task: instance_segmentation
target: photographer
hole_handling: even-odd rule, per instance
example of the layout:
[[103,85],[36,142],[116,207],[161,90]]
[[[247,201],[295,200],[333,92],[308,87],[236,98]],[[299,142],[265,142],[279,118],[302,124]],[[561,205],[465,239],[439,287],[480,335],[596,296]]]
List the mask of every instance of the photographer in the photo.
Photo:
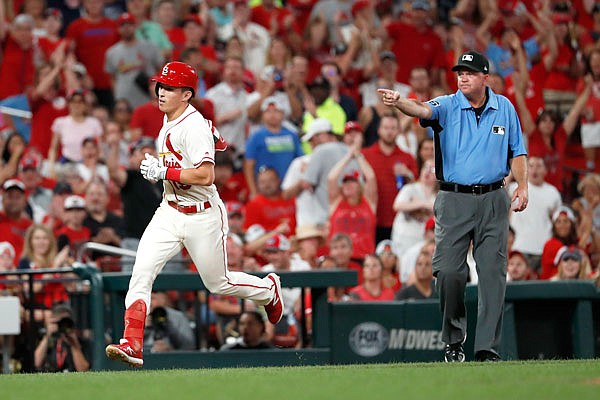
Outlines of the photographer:
[[151,311],[147,318],[144,339],[144,350],[152,352],[165,352],[175,350],[193,350],[195,345],[194,335],[188,319],[185,314],[169,306],[169,300],[166,293],[158,292],[153,292],[151,296]]
[[46,324],[46,333],[35,350],[34,357],[35,368],[40,371],[47,372],[70,372],[74,371],[81,372],[89,370],[90,366],[89,357],[89,350],[91,347],[86,339],[78,336],[73,318],[73,312],[69,306],[62,304],[57,304],[53,308]]

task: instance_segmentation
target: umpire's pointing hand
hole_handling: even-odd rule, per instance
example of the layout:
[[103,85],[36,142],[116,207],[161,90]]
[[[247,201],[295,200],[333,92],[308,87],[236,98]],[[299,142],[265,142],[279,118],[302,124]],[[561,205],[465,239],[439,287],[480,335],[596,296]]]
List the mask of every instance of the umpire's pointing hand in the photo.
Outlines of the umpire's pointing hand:
[[395,106],[400,96],[400,94],[396,91],[388,89],[380,88],[376,90],[381,96],[382,97],[382,101],[385,105],[390,106]]

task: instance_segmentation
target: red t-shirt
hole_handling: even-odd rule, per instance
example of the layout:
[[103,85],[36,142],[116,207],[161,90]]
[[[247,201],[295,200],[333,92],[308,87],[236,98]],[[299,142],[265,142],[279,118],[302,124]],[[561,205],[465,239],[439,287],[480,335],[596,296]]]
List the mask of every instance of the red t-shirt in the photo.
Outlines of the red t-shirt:
[[558,50],[558,55],[553,67],[548,73],[546,80],[543,88],[560,91],[575,92],[576,79],[570,77],[568,73],[563,71],[568,71],[575,56],[574,50],[568,45],[564,43],[559,43]]
[[55,235],[58,239],[59,236],[64,235],[69,239],[71,249],[75,252],[78,248],[82,244],[89,241],[91,237],[91,232],[89,228],[84,226],[80,230],[75,230],[65,225],[64,225],[55,231]]
[[246,204],[246,212],[244,226],[244,230],[252,225],[257,224],[261,225],[268,231],[275,229],[281,223],[287,220],[290,227],[290,235],[294,233],[296,225],[295,212],[295,199],[285,200],[281,197],[274,199],[267,198],[262,195],[258,195]]
[[64,38],[58,38],[58,40],[52,40],[46,37],[39,37],[38,40],[38,46],[43,56],[45,62],[50,62],[50,58],[52,54],[58,47],[61,43],[66,42],[68,43],[68,40]]
[[12,244],[15,250],[16,257],[15,258],[15,262],[20,258],[24,245],[24,237],[26,231],[33,223],[29,218],[20,218],[16,220],[9,219],[4,213],[0,213],[0,241],[7,241]]
[[110,76],[104,71],[105,57],[107,50],[119,40],[116,23],[108,18],[103,18],[98,22],[92,22],[86,18],[82,17],[72,22],[67,29],[66,33],[66,37],[72,40],[75,44],[75,52],[77,59],[86,67],[88,74],[92,77],[95,89],[111,89],[111,84]]
[[151,137],[156,139],[163,124],[164,114],[163,112],[159,110],[157,100],[152,100],[135,108],[132,114],[130,125],[131,128],[141,128],[142,132],[141,135]]
[[0,65],[0,82],[3,82],[0,86],[0,100],[12,96],[25,93],[26,89],[32,85],[34,80],[35,69],[33,59],[33,47],[23,50],[11,36],[9,32],[6,37],[2,47],[2,57]]
[[350,295],[354,295],[361,301],[390,301],[394,300],[394,293],[392,289],[382,287],[380,295],[376,297],[372,295],[361,285],[354,287],[350,292]]
[[44,158],[47,158],[53,134],[51,128],[53,121],[58,117],[64,116],[68,115],[68,109],[66,99],[61,95],[53,99],[53,101],[48,101],[42,97],[35,100],[28,96],[30,107],[33,114],[31,121],[31,134],[29,144],[30,147],[35,147],[41,153]]
[[387,27],[388,36],[393,39],[392,50],[399,61],[396,77],[399,82],[408,84],[411,70],[416,67],[424,67],[429,70],[433,68],[445,68],[446,64],[444,47],[440,38],[432,29],[428,28],[421,32],[417,31],[413,26],[412,26],[399,21],[390,23]]
[[[169,39],[173,46],[173,52],[177,51],[177,54],[181,54],[181,52],[185,47],[185,35],[183,29],[180,27],[175,27],[165,31],[165,33]],[[173,60],[177,60],[175,57]]]
[[393,209],[393,203],[398,191],[396,184],[396,178],[394,174],[394,165],[397,163],[402,163],[412,172],[415,178],[418,177],[417,167],[415,159],[412,155],[396,147],[390,155],[384,155],[378,141],[375,144],[363,150],[363,154],[372,167],[376,176],[378,193],[377,216],[377,227],[392,227],[394,219],[396,214]]
[[330,224],[329,235],[329,242],[335,234],[344,233],[351,237],[353,248],[352,258],[363,259],[366,255],[374,253],[375,247],[375,235],[376,219],[375,214],[363,196],[359,204],[355,206],[350,205],[346,199],[342,200],[330,216],[329,220]]
[[[289,16],[293,17],[292,13],[288,8],[280,7],[266,8],[262,3],[256,6],[251,8],[251,21],[263,26],[269,33],[271,29],[271,22],[274,16],[276,20],[278,27],[276,34],[280,37],[284,37],[288,34],[285,25],[285,19]],[[291,29],[300,35],[302,32],[295,18],[292,19]]]
[[542,137],[540,131],[536,128],[529,137],[528,150],[529,157],[539,157],[544,159],[545,164],[547,171],[545,181],[555,186],[558,190],[562,192],[563,186],[563,177],[564,157],[567,139],[567,135],[561,123],[554,133],[553,138],[553,147],[547,146]]
[[[543,63],[541,62],[533,65],[529,73],[530,77],[525,95],[525,98],[528,110],[534,120],[545,107],[543,95],[543,85],[547,76],[547,72]],[[516,108],[515,90],[512,75],[510,75],[505,78],[506,96]]]
[[223,187],[219,187],[218,190],[221,198],[224,202],[233,201],[238,201],[245,204],[248,198],[249,191],[245,177],[242,172],[234,173],[231,178],[227,181]]
[[288,0],[286,3],[286,7],[292,10],[295,18],[295,22],[297,25],[300,32],[304,32],[308,23],[312,9],[319,0]]

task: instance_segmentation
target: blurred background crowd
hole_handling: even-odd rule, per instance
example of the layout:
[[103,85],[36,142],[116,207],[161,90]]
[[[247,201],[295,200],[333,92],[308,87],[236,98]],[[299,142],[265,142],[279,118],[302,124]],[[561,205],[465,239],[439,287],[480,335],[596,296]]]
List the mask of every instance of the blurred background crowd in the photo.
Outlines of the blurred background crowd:
[[[87,369],[84,335],[65,334],[64,317],[73,318],[69,303],[86,288],[52,272],[76,261],[94,262],[102,271],[131,271],[132,259],[84,249],[90,241],[133,251],[161,199],[162,187],[144,180],[137,169],[146,152],[157,156],[154,143],[163,121],[152,80],[166,61],[180,60],[196,68],[199,78],[193,105],[218,128],[230,148],[216,155],[215,183],[227,207],[230,229],[227,246],[229,269],[249,271],[298,271],[335,267],[356,270],[360,284],[353,288],[330,288],[331,301],[424,299],[437,296],[432,285],[433,207],[437,191],[433,132],[414,119],[395,113],[381,103],[376,88],[390,88],[407,97],[423,101],[456,91],[456,75],[450,71],[460,53],[474,48],[491,61],[490,89],[509,98],[517,109],[529,152],[529,205],[525,212],[512,215],[507,271],[508,281],[531,280],[596,279],[600,257],[600,2],[589,0],[436,0],[0,0],[0,187],[0,272],[39,268],[34,300],[27,297],[29,289],[16,275],[0,275],[0,292],[17,295],[36,310],[34,321],[24,321],[40,331],[34,367],[42,370]],[[303,346],[301,329],[310,333],[310,296],[297,289],[285,289],[286,316],[278,326],[269,326],[253,305],[231,298],[183,293],[155,293],[146,344],[151,351],[199,348],[190,304],[200,299],[210,326],[209,346],[226,349]],[[165,266],[170,271],[196,270],[184,250]],[[63,338],[74,352],[64,358],[56,348]],[[471,283],[477,283],[476,267],[470,255]],[[507,178],[507,191],[515,190]]]

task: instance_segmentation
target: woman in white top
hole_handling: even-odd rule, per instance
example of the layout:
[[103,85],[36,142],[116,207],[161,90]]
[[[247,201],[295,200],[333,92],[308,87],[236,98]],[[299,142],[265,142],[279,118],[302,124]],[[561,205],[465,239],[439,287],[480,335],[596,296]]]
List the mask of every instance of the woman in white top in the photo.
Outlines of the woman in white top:
[[[94,117],[88,116],[88,106],[86,102],[86,92],[78,90],[68,96],[68,105],[69,113],[67,116],[55,118],[51,128],[53,135],[48,157],[49,164],[52,165],[58,160],[62,163],[67,162],[78,162],[82,161],[82,155],[81,150],[84,139],[89,138],[99,138],[102,134],[102,127],[99,121]],[[60,150],[61,158],[57,158]]]
[[418,180],[416,182],[404,185],[396,197],[393,204],[393,208],[396,213],[392,229],[391,238],[396,248],[397,254],[401,255],[410,247],[416,243],[424,239],[425,225],[426,221],[430,218],[433,213],[433,206],[437,193],[437,183],[435,172],[434,160],[426,160],[422,166]]

